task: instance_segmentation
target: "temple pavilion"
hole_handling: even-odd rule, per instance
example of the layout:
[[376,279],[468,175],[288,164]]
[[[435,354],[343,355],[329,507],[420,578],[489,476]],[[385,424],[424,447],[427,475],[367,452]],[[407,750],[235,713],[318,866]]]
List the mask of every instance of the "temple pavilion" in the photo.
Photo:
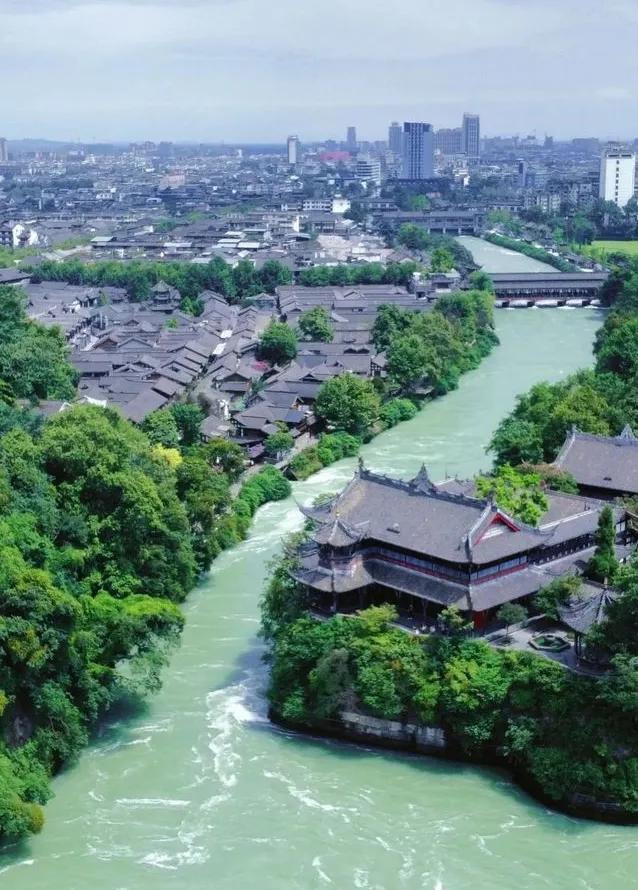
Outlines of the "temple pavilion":
[[[575,569],[589,559],[604,502],[587,497],[548,491],[549,507],[537,527],[527,526],[505,512],[492,500],[472,496],[473,484],[452,480],[434,485],[424,467],[412,480],[405,481],[372,472],[361,464],[346,488],[326,504],[300,509],[312,522],[311,538],[299,548],[294,578],[306,588],[313,608],[330,613],[352,611],[383,602],[393,602],[401,614],[413,616],[426,623],[435,623],[438,613],[445,607],[455,606],[473,620],[476,629],[482,630],[501,604],[527,598],[556,577]],[[625,508],[613,507],[619,543],[627,534]]]

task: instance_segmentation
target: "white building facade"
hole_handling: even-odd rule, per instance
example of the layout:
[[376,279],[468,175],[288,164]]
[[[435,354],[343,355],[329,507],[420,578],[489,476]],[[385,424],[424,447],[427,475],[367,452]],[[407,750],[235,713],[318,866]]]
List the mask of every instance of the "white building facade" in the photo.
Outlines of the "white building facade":
[[417,180],[431,178],[434,174],[434,135],[432,127],[429,123],[417,122],[405,122],[403,128],[402,153],[402,179]]
[[600,188],[599,195],[601,199],[612,202],[622,208],[634,197],[635,187],[636,154],[628,149],[617,147],[612,147],[605,150],[601,158],[600,177]]
[[299,138],[295,135],[290,135],[287,139],[287,160],[289,165],[293,166],[297,164],[299,159]]

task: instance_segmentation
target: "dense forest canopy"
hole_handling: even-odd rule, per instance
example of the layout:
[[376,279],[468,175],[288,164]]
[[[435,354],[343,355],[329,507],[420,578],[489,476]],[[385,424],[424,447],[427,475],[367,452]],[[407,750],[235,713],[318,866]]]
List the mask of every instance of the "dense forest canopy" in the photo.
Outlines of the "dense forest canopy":
[[139,696],[158,689],[159,673],[184,624],[179,605],[217,552],[244,538],[252,515],[263,502],[287,496],[290,484],[271,466],[249,478],[231,507],[230,487],[243,468],[243,451],[223,439],[200,445],[198,431],[202,416],[198,406],[183,404],[155,413],[142,430],[129,423],[117,411],[79,404],[45,421],[35,410],[19,408],[16,399],[69,398],[74,395],[75,373],[67,361],[65,344],[58,332],[45,330],[25,318],[20,291],[5,288],[0,295],[0,838],[15,838],[40,829],[43,819],[40,806],[49,798],[49,776],[79,753],[96,719],[123,696]]

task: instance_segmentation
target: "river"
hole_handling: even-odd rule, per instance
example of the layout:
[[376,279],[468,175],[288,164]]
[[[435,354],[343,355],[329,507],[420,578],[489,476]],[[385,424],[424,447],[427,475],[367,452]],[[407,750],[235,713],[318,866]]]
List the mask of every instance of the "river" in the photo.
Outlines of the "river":
[[457,240],[472,253],[474,259],[487,273],[498,272],[557,272],[553,266],[512,250],[505,249],[482,239],[471,236],[460,236]]
[[[306,890],[331,886],[336,889],[527,890],[632,886],[638,861],[638,830],[573,820],[538,805],[499,771],[301,737],[280,730],[268,723],[263,692],[266,675],[257,638],[258,604],[267,562],[278,550],[282,537],[301,524],[296,502],[292,499],[260,509],[247,542],[219,557],[205,582],[188,598],[184,639],[165,675],[164,687],[142,716],[107,727],[75,766],[56,779],[44,833],[0,857],[2,890]],[[601,318],[596,309],[499,311],[496,322],[502,345],[475,371],[465,375],[457,391],[427,405],[415,419],[377,437],[362,450],[366,463],[376,469],[409,477],[425,460],[435,479],[452,472],[464,476],[490,464],[483,450],[498,420],[512,405],[516,394],[546,375],[555,379],[591,362],[591,342]],[[338,490],[353,473],[354,460],[345,460],[294,486],[294,499],[307,502],[321,492]]]

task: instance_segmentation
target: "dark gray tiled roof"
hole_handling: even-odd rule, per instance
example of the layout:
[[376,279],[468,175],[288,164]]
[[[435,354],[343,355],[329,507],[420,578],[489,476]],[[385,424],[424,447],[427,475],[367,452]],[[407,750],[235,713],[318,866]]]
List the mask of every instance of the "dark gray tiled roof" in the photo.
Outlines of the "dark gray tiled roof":
[[591,583],[584,583],[577,594],[573,597],[563,606],[559,606],[558,611],[561,621],[567,626],[579,633],[585,633],[605,619],[609,605],[617,599],[620,594],[613,590]]
[[575,478],[579,485],[624,492],[638,495],[638,440],[627,426],[620,436],[606,437],[583,433],[574,428],[566,440],[555,462],[556,467],[567,471]]
[[465,564],[470,560],[477,565],[490,563],[543,545],[553,533],[538,531],[513,520],[488,501],[441,492],[420,474],[412,484],[377,475],[362,468],[332,505],[328,513],[313,517],[328,523],[338,516],[354,526],[369,520],[367,538],[453,563]]

